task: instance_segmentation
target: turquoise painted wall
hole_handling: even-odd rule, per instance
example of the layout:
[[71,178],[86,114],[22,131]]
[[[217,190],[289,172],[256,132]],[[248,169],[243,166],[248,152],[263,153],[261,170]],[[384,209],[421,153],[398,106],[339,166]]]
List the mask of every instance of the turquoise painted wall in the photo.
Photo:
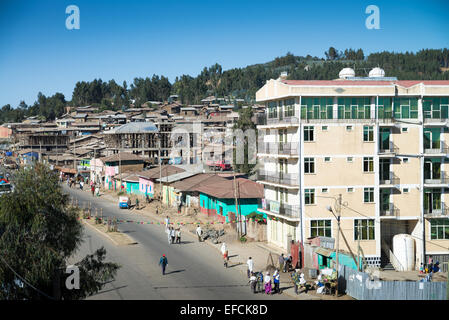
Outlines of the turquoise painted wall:
[[139,187],[139,183],[137,182],[126,182],[126,193],[129,194],[136,194],[136,195],[140,194]]
[[[225,216],[228,223],[228,212],[236,212],[235,203],[234,199],[219,199],[215,198],[203,193],[200,193],[200,207],[207,209],[212,209],[216,210],[217,214],[220,214],[220,207],[222,208],[223,216]],[[244,216],[246,216],[253,212],[258,212],[259,204],[259,199],[240,199],[239,212]],[[263,214],[265,219],[267,217]]]
[[[351,255],[339,252],[339,264],[344,265],[353,269],[354,270],[358,270],[357,265],[354,261]],[[323,262],[326,260],[323,256],[318,254],[318,261],[319,269],[325,268],[332,267],[333,263],[332,265],[331,260],[334,264],[336,260],[336,253],[332,252],[330,257],[328,258],[327,259],[327,263]],[[360,266],[361,268],[362,264],[360,261]],[[357,255],[356,258],[357,260]]]

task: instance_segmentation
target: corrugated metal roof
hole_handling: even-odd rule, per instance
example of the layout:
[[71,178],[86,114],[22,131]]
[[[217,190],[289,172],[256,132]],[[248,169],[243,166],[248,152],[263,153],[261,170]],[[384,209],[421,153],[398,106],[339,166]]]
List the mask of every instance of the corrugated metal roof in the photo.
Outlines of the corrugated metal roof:
[[155,133],[159,132],[158,128],[151,122],[130,122],[119,127],[105,132],[105,134],[113,134],[132,133]]
[[198,172],[192,172],[184,171],[186,172],[182,172],[171,175],[170,176],[162,177],[162,179],[157,179],[155,180],[159,182],[160,180],[163,182],[169,183],[181,180],[187,178],[191,177],[198,174]]
[[325,248],[321,247],[317,247],[315,250],[315,253],[328,257],[332,256],[330,255],[335,251]]

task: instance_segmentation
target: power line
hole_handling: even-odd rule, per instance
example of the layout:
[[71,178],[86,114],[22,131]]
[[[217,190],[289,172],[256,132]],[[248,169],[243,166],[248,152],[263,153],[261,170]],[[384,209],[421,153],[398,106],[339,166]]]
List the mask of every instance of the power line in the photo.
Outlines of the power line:
[[57,300],[56,299],[50,296],[49,296],[43,292],[32,285],[15,271],[4,259],[0,254],[0,258],[1,260],[21,281],[33,289],[37,292],[49,299],[53,300]]

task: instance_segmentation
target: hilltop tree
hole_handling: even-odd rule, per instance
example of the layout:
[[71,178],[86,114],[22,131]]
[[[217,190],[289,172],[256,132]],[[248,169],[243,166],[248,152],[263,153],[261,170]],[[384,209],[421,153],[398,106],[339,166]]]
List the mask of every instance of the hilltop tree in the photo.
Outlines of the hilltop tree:
[[0,267],[0,299],[27,300],[39,300],[52,298],[59,290],[61,299],[82,299],[101,290],[106,282],[114,279],[118,265],[104,262],[106,252],[103,247],[74,265],[79,266],[80,274],[80,289],[69,290],[65,287],[66,271],[68,260],[78,249],[82,241],[82,225],[77,219],[77,212],[68,206],[68,195],[64,193],[58,183],[58,177],[43,164],[37,164],[31,169],[22,169],[14,177],[15,187],[14,192],[0,196],[0,248],[1,252]]

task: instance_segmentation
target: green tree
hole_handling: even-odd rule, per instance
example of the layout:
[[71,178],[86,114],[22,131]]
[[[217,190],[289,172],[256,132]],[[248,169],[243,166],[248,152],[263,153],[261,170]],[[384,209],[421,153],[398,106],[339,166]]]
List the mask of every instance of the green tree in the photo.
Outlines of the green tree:
[[64,193],[58,183],[58,177],[49,168],[42,164],[36,164],[30,169],[21,169],[14,177],[15,188],[13,192],[0,196],[0,249],[1,253],[0,268],[0,299],[29,300],[37,300],[55,297],[55,292],[60,292],[60,297],[67,300],[76,299],[82,299],[99,291],[107,281],[113,280],[119,267],[114,263],[104,263],[106,252],[103,247],[74,265],[79,266],[80,276],[80,289],[68,290],[65,285],[67,261],[78,249],[82,241],[82,225],[77,218],[78,214],[75,209],[68,206],[68,195]]
[[[241,109],[238,111],[239,117],[238,121],[234,125],[234,130],[240,129],[244,132],[247,130],[253,130],[257,133],[256,126],[252,120],[253,114],[252,108],[248,107],[248,108]],[[236,148],[234,149],[233,160],[233,164],[234,170],[243,173],[250,175],[252,174],[256,164],[251,164],[250,161],[255,159],[249,159],[248,141],[248,137],[246,135],[244,138],[244,164],[236,164]],[[237,141],[236,144],[241,143]]]

